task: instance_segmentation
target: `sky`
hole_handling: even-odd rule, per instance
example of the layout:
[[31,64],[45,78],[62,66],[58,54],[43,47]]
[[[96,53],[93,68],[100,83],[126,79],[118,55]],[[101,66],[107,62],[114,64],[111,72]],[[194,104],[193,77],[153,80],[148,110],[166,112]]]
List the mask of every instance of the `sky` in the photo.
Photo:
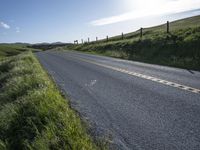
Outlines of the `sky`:
[[88,36],[93,41],[97,37],[100,39],[109,36],[119,35],[123,32],[126,33],[134,31],[142,27],[148,27],[161,24],[166,22],[197,15],[200,15],[200,0],[0,0],[0,43],[9,43],[20,42],[31,43],[54,42],[71,42],[82,39],[87,40]]

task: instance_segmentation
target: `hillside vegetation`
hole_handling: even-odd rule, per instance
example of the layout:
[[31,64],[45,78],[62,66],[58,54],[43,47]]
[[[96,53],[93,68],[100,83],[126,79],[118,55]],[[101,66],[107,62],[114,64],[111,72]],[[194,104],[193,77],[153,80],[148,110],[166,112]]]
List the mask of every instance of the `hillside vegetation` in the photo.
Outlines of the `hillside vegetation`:
[[25,44],[0,44],[0,60],[6,57],[13,56],[29,50],[34,51],[38,51],[38,50],[31,48],[26,47],[29,45]]
[[30,45],[27,47],[31,48],[45,50],[53,49],[58,47],[62,47],[70,45],[71,45],[73,44],[66,43],[62,43],[56,42],[58,43],[43,43]]
[[140,37],[140,30],[131,33],[125,34],[123,40],[121,36],[111,37],[108,41],[106,39],[95,42],[69,46],[65,47],[65,49],[76,50],[109,56],[132,60],[140,61],[150,63],[172,66],[189,69],[200,70],[200,16],[196,16],[194,17],[188,18],[176,21],[170,23],[170,33],[166,33],[166,24],[154,27],[148,28],[143,29],[143,35],[144,36]]
[[7,58],[0,62],[0,133],[0,150],[26,150],[30,149],[43,150],[50,149],[54,150],[59,149],[71,149],[76,150],[80,149],[85,150],[93,150],[98,149],[87,134],[79,118],[76,114],[70,107],[68,103],[61,95],[59,91],[49,77],[43,70],[35,56],[30,52],[25,52],[25,53]]

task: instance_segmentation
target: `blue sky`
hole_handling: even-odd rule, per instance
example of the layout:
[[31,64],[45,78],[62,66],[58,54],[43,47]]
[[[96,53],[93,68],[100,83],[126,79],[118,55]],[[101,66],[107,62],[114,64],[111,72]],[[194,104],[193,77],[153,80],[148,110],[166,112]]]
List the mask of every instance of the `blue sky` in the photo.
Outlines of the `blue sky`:
[[170,19],[170,21],[200,14],[200,0],[128,0],[0,0],[0,43],[7,42],[26,42],[30,43],[49,42],[55,42],[59,41],[64,42],[71,42],[76,39],[78,40],[90,38],[94,40],[96,36],[103,38],[108,35],[111,36],[136,30],[141,27],[147,27],[163,23]]

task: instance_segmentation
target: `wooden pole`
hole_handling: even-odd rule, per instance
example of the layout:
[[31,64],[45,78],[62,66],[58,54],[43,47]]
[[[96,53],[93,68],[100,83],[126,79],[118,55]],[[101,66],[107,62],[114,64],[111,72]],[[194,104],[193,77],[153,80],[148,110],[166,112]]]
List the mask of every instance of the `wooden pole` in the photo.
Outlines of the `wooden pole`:
[[107,35],[107,43],[109,39],[109,38]]
[[143,28],[141,28],[140,31],[140,38],[144,37],[143,36]]
[[167,21],[167,33],[169,33],[169,21]]
[[122,31],[122,41],[124,39],[124,35]]

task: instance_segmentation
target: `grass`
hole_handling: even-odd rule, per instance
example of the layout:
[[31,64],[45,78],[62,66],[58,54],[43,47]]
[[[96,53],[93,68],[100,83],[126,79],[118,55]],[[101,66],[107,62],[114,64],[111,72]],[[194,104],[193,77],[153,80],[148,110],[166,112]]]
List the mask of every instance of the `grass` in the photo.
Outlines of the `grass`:
[[93,142],[90,136],[87,134],[86,129],[79,117],[70,107],[67,101],[61,95],[59,91],[46,73],[42,68],[35,56],[30,52],[26,52],[19,55],[7,58],[0,62],[0,133],[0,149],[11,150],[39,149],[44,150],[50,149],[54,150],[58,149],[87,150],[92,150],[99,149]]
[[140,32],[138,31],[130,33],[124,35],[124,39],[122,40],[121,36],[116,36],[109,39],[109,41],[103,40],[97,42],[85,43],[86,44],[73,45],[65,47],[65,49],[82,51],[85,52],[90,52],[96,54],[98,54],[125,59],[133,60],[150,63],[177,67],[189,69],[200,70],[200,16],[196,16],[194,17],[188,18],[180,20],[170,23],[170,33],[166,34],[166,25],[162,25],[154,27],[148,28],[143,29],[143,36],[144,37],[140,38]]
[[32,48],[37,49],[46,50],[53,49],[58,47],[62,47],[70,45],[73,45],[69,43],[61,43],[57,42],[59,43],[45,43],[37,44],[29,45],[28,48]]
[[0,44],[0,60],[6,57],[13,56],[19,54],[28,50],[34,51],[32,52],[38,51],[38,50],[31,48],[26,47],[29,45],[25,44]]

